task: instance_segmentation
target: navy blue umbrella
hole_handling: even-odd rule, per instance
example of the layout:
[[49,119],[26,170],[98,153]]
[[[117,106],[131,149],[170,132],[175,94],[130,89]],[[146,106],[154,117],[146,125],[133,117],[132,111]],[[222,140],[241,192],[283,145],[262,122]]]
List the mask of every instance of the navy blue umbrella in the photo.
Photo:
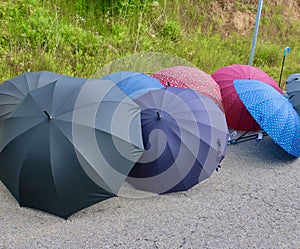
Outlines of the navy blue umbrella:
[[101,79],[106,80],[111,80],[128,96],[133,99],[137,98],[145,93],[150,90],[159,89],[164,87],[160,82],[160,81],[146,74],[137,72],[119,71],[121,72],[118,72],[103,76]]
[[262,82],[254,80],[234,80],[234,86],[241,100],[247,109],[263,130],[267,132],[270,137],[279,145],[290,154],[296,157],[300,157],[300,116],[293,107],[292,103],[286,98],[272,87]]
[[187,190],[196,184],[208,178],[219,165],[224,157],[227,144],[228,132],[225,115],[211,99],[190,89],[169,87],[164,89],[152,90],[134,100],[142,109],[142,129],[144,145],[146,150],[134,167],[127,178],[128,182],[138,189],[144,190],[160,194],[170,192]]

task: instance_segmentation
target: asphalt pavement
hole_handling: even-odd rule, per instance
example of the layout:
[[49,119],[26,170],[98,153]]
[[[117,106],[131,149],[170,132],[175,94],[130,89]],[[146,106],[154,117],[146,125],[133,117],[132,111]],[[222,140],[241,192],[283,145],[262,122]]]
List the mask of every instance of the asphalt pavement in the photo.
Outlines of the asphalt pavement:
[[157,196],[150,196],[138,192],[126,185],[122,189],[120,197],[110,199],[80,211],[65,220],[49,214],[29,208],[21,207],[0,181],[0,248],[98,248],[158,248],[162,249],[183,248],[249,248],[300,249],[300,160],[289,155],[269,138],[265,137],[261,142],[253,140],[228,146],[226,156],[222,163],[220,171],[213,174],[210,178],[187,191]]

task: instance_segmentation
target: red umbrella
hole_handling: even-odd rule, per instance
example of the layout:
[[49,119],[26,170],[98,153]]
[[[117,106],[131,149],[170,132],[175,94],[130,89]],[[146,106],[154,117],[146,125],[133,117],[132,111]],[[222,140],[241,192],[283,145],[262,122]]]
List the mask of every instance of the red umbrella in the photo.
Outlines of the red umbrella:
[[258,130],[259,126],[251,115],[246,108],[240,99],[235,89],[233,84],[234,80],[256,80],[261,81],[275,88],[278,92],[282,93],[275,80],[263,71],[255,67],[248,65],[242,65],[234,64],[219,69],[211,75],[220,87],[223,101],[223,105],[226,117],[227,123],[229,127],[238,130],[243,130],[247,131],[252,130]]
[[223,111],[224,111],[222,103],[222,99],[219,85],[214,81],[212,77],[208,74],[195,67],[185,66],[177,66],[173,67],[162,69],[162,70],[151,75],[153,77],[157,79],[165,86],[170,86],[182,88],[190,88],[212,99],[219,107]]

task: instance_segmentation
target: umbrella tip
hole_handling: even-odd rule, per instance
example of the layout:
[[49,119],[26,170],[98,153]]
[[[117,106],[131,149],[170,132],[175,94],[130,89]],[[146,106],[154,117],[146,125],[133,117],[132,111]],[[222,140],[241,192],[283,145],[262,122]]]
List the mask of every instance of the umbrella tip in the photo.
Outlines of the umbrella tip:
[[48,118],[49,121],[50,119],[51,121],[52,117],[47,111],[44,111],[44,112]]
[[158,119],[160,120],[161,118],[161,116],[158,110],[156,110],[157,118]]
[[293,94],[289,96],[288,99],[289,100],[290,100],[297,94]]

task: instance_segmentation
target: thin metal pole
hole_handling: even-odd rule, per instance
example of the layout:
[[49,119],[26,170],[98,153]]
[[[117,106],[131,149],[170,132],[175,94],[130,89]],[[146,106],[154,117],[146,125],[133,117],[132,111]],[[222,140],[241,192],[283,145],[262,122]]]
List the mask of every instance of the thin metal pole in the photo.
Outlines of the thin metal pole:
[[255,25],[253,38],[252,41],[252,46],[250,54],[249,63],[249,65],[252,65],[254,56],[255,49],[256,45],[257,37],[259,26],[260,19],[261,13],[263,2],[263,0],[259,0],[257,13],[256,16],[256,21]]

